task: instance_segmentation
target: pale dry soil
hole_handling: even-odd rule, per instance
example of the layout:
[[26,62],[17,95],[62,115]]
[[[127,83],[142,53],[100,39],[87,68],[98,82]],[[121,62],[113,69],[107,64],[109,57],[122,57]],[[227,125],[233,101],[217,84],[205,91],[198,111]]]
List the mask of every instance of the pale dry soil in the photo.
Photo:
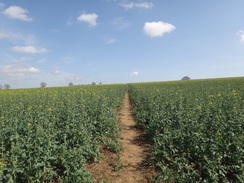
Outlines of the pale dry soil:
[[128,92],[126,92],[124,100],[122,109],[118,118],[120,118],[120,126],[122,127],[121,134],[121,138],[120,142],[124,149],[119,154],[120,157],[119,164],[123,164],[123,168],[118,171],[113,171],[116,164],[116,157],[118,154],[103,150],[101,157],[101,160],[97,163],[93,163],[89,164],[87,168],[93,174],[93,178],[96,182],[100,182],[101,180],[105,180],[109,183],[148,183],[152,182],[152,177],[155,173],[154,168],[149,164],[150,160],[150,155],[149,142],[144,132],[140,129],[138,127],[134,119],[131,105]]

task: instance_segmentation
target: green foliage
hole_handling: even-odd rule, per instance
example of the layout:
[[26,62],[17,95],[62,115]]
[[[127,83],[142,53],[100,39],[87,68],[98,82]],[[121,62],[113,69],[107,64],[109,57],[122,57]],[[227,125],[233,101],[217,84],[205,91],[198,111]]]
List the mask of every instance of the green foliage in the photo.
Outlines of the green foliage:
[[110,139],[109,143],[116,152],[118,143],[118,134],[117,119],[115,119],[114,109],[120,106],[127,87],[126,85],[101,85],[99,86],[76,86],[70,87],[29,89],[0,91],[0,182],[16,182],[20,183],[37,182],[93,182],[90,175],[85,168],[85,164],[89,161],[99,160],[99,150],[105,139]]
[[[102,144],[112,151],[117,152],[121,150],[118,141],[118,121],[115,117],[115,108],[120,109],[124,94],[127,89],[128,85],[99,85],[95,86],[79,86],[56,88],[47,88],[12,90],[0,90],[0,182],[30,182],[88,182],[92,182],[91,175],[85,168],[86,162],[99,160],[100,156],[99,152]],[[161,169],[161,173],[153,178],[157,182],[243,182],[244,176],[244,78],[235,78],[231,79],[199,80],[157,83],[129,84],[130,95],[136,119],[154,142],[152,149],[152,163]],[[116,160],[114,170],[118,171],[124,166],[119,161],[119,155]]]
[[172,182],[240,182],[244,181],[244,78],[234,78],[230,79],[198,80],[156,83],[131,84],[129,90],[135,114],[136,114],[136,119],[154,141],[152,157],[152,162],[161,169],[161,174],[155,176],[155,181]]
[[120,163],[120,157],[121,156],[117,155],[115,160],[116,162],[115,161],[114,171],[116,172],[121,170],[124,166],[124,164],[122,163]]

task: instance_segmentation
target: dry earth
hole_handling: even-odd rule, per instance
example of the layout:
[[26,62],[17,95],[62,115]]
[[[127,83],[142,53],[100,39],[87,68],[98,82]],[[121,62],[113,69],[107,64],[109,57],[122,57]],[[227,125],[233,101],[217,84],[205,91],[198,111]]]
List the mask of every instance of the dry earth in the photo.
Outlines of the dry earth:
[[116,166],[116,161],[118,164],[117,154],[109,152],[110,151],[103,150],[100,162],[88,165],[88,170],[93,173],[93,178],[96,182],[100,182],[101,180],[105,180],[109,183],[147,183],[152,182],[151,179],[152,175],[155,174],[154,168],[150,166],[149,162],[150,158],[149,142],[146,138],[145,133],[139,129],[134,119],[128,92],[126,92],[121,113],[118,117],[120,118],[120,124],[122,128],[121,135],[122,137],[120,142],[124,149],[119,154],[120,159],[119,161],[119,165],[123,164],[123,168],[118,171],[114,171],[114,167]]

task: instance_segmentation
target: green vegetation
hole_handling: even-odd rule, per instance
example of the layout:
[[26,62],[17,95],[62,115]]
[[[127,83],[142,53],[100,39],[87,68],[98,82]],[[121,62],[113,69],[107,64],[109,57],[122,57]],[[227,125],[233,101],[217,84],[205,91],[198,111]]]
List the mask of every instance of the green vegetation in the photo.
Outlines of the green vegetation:
[[[143,83],[124,85],[78,86],[66,87],[11,90],[0,90],[0,182],[20,183],[53,182],[93,182],[91,175],[85,168],[86,162],[99,161],[101,145],[114,152],[119,152],[121,148],[118,141],[118,121],[115,117],[115,108],[120,109],[125,91],[129,88],[130,96],[137,121],[153,141],[151,159],[153,164],[159,168],[161,173],[154,177],[154,181],[176,182],[242,182],[244,178],[244,78],[233,78],[229,79],[195,80],[167,82]],[[118,171],[124,166],[117,155],[114,171]]]
[[154,141],[152,156],[153,164],[160,168],[162,173],[154,177],[156,181],[173,182],[241,182],[244,180],[244,78],[234,78],[230,79],[222,79],[182,81],[172,82],[131,84],[129,91],[137,121]]
[[116,172],[120,170],[124,167],[124,164],[122,163],[120,163],[120,157],[121,156],[117,155],[115,160],[116,162],[115,161],[114,171]]
[[127,85],[103,85],[99,86],[80,86],[53,88],[25,89],[0,91],[0,182],[16,182],[20,183],[35,182],[92,182],[90,173],[86,171],[85,164],[89,161],[94,161],[99,160],[99,151],[102,144],[108,145],[114,151],[118,151],[118,128],[116,125],[118,121],[115,117],[114,113],[114,109],[119,107],[126,91]]

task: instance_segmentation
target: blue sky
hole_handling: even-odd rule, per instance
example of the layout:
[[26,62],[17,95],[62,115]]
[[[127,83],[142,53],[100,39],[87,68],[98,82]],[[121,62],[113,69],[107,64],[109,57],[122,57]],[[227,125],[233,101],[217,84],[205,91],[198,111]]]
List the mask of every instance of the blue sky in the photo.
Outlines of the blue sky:
[[0,85],[10,84],[12,88],[24,88],[39,87],[42,81],[46,82],[48,86],[67,86],[71,81],[75,84],[89,84],[93,82],[106,84],[117,83],[180,80],[184,75],[194,79],[244,76],[244,0],[238,0],[233,1],[227,0],[133,0],[34,0],[0,0]]

